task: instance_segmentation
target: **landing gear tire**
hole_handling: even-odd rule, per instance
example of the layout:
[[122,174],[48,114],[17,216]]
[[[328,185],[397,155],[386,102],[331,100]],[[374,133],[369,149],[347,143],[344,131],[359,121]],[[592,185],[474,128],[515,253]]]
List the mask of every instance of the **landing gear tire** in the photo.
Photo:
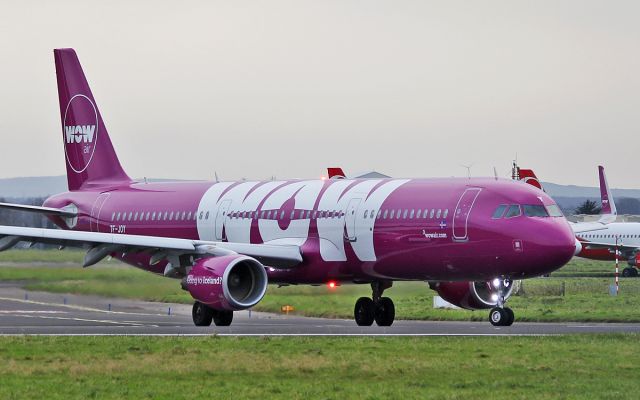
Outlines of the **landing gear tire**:
[[358,326],[371,326],[375,318],[376,312],[375,314],[376,309],[373,300],[369,298],[365,297],[360,297],[357,301],[355,305],[354,312],[354,317],[356,322]]
[[393,324],[395,316],[395,307],[393,302],[390,298],[386,297],[382,297],[375,306],[375,321],[378,326],[390,326]]
[[210,326],[212,322],[214,314],[214,310],[202,303],[196,301],[193,306],[192,311],[192,317],[193,321],[196,326]]
[[492,325],[495,326],[509,326],[513,324],[515,317],[513,311],[509,308],[504,308],[496,307],[491,309],[489,318]]
[[216,326],[230,326],[233,320],[233,311],[215,311],[213,314],[213,321]]
[[627,267],[623,269],[622,274],[623,277],[636,277],[638,276],[638,272],[635,268],[629,267]]
[[505,325],[503,326],[511,326],[513,323],[515,319],[515,316],[513,311],[511,308],[505,307],[504,309],[507,314],[508,318],[505,322]]

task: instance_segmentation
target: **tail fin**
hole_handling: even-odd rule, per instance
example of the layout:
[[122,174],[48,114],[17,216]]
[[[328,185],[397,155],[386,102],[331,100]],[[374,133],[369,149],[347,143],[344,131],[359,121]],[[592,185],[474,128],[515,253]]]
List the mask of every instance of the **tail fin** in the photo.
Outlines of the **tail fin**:
[[346,176],[342,169],[338,167],[329,167],[328,169],[327,167],[328,173],[328,178],[331,179],[342,179],[346,178]]
[[524,169],[517,167],[518,175],[518,179],[524,182],[544,191],[544,188],[532,169]]
[[107,131],[74,49],[55,49],[54,52],[62,126],[62,131],[67,167],[68,190],[76,190],[89,185],[98,185],[102,186],[125,183],[132,181],[123,170],[112,145]]
[[601,198],[601,216],[598,222],[606,223],[610,223],[616,221],[617,211],[613,198],[610,191],[604,170],[604,166],[598,166],[599,174],[599,178]]

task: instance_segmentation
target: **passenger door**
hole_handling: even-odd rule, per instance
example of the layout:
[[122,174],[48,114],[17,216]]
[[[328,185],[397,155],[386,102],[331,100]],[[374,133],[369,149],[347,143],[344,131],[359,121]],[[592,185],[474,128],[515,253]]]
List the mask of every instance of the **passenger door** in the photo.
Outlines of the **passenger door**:
[[349,201],[347,208],[345,217],[346,235],[345,239],[350,242],[354,242],[357,240],[355,227],[358,208],[361,202],[361,198],[354,198]]
[[228,211],[230,207],[231,200],[226,200],[221,203],[216,216],[215,227],[215,236],[216,240],[226,240],[226,236],[224,230],[224,224],[227,217]]
[[482,189],[480,188],[467,188],[461,196],[457,203],[453,218],[453,239],[456,241],[464,241],[468,240],[468,220],[473,206],[477,197]]

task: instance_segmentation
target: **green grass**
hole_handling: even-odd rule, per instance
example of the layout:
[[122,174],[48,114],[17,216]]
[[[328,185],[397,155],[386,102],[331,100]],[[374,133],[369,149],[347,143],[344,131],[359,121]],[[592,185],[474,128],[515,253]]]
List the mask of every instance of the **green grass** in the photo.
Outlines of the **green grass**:
[[63,251],[53,250],[25,249],[16,249],[12,250],[8,250],[0,253],[0,263],[47,263],[51,264],[64,263],[68,263],[81,264],[85,254],[83,251],[72,249],[67,249]]
[[[613,277],[615,272],[615,261],[601,261],[578,258],[573,258],[568,264],[553,273],[552,276],[559,277]],[[627,261],[622,258],[619,262],[620,273],[627,265]]]
[[639,335],[575,335],[548,337],[490,337],[370,338],[208,338],[97,337],[0,337],[0,399],[35,398],[59,399],[92,398],[109,399],[132,398],[169,399],[197,398],[228,399],[474,399],[478,398],[501,399],[637,399],[637,368],[640,355]]
[[[507,304],[515,310],[518,321],[589,321],[612,322],[640,322],[640,278],[621,279],[619,296],[609,296],[609,285],[613,283],[613,278],[591,277],[596,273],[603,273],[613,268],[613,263],[576,259],[550,277],[525,280],[523,294],[512,296]],[[24,281],[25,289],[65,293],[88,294],[168,302],[191,303],[192,299],[188,293],[180,289],[179,281],[158,276],[112,261],[85,269],[78,266],[57,263],[55,267],[40,264],[33,266],[26,263],[21,267],[0,267],[0,280]],[[313,287],[307,285],[283,287],[270,286],[266,296],[254,309],[260,311],[280,312],[282,305],[292,305],[298,315],[351,318],[355,301],[359,296],[370,296],[369,285],[344,285],[331,290],[325,286]],[[487,311],[448,310],[432,309],[434,293],[424,282],[399,282],[384,293],[395,301],[397,319],[442,320],[487,320]],[[35,259],[46,260],[47,254],[57,255],[66,253],[54,251],[35,253]],[[15,260],[26,255],[7,253],[0,253],[0,264],[6,255]],[[568,274],[587,277],[564,277]]]

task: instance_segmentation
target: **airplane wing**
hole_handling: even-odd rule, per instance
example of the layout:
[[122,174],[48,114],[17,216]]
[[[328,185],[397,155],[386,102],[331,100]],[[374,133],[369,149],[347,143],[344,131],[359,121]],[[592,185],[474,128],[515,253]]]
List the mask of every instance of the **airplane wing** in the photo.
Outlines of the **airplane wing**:
[[112,253],[124,253],[147,252],[152,254],[152,261],[158,262],[170,255],[177,256],[187,254],[216,256],[234,254],[241,254],[253,257],[266,265],[278,268],[291,268],[302,262],[302,254],[299,246],[293,245],[277,245],[218,242],[149,236],[76,231],[25,227],[5,226],[0,226],[0,251],[7,250],[20,242],[49,244],[64,247],[74,247],[83,248],[88,250],[83,263],[85,267],[95,264]]

